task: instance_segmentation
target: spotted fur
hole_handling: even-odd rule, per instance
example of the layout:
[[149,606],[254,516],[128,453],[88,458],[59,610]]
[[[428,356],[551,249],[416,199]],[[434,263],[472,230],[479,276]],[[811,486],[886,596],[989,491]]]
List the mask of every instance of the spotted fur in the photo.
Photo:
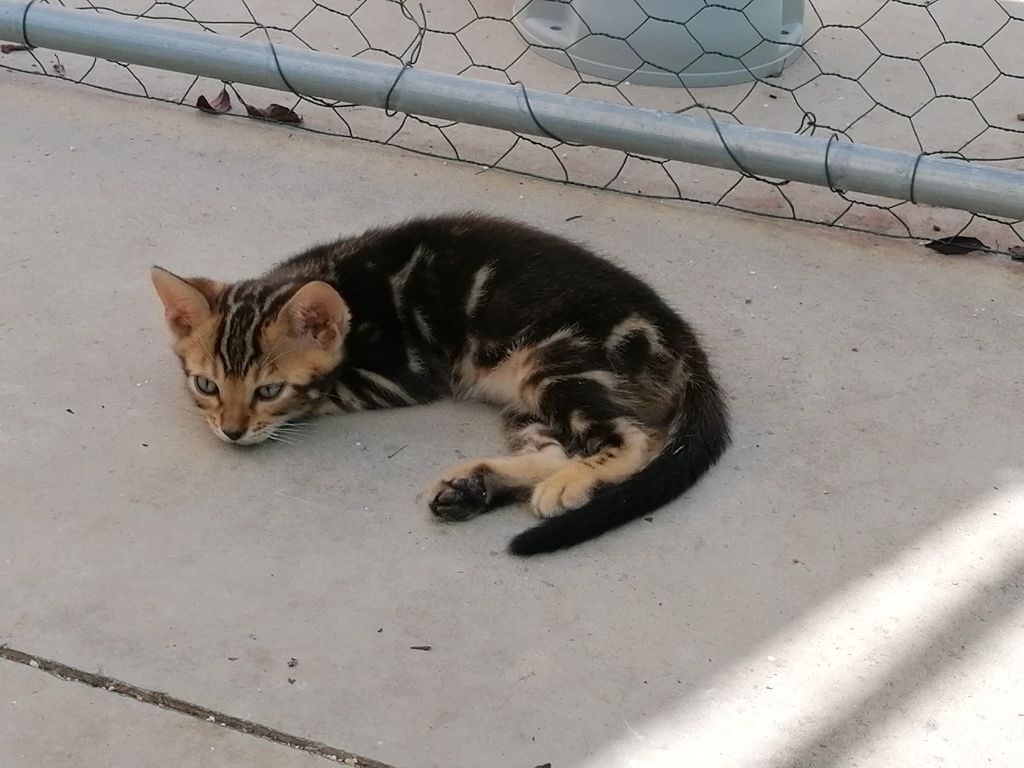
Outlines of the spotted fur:
[[511,453],[455,466],[431,486],[426,500],[436,518],[460,521],[514,500],[527,501],[543,522],[514,538],[509,550],[521,555],[550,551],[584,541],[656,509],[694,484],[725,450],[728,442],[727,409],[693,330],[641,280],[577,244],[512,221],[475,215],[418,219],[313,248],[282,263],[258,279],[228,285],[203,278],[184,279],[154,267],[153,276],[192,395],[220,439],[247,445],[287,434],[289,422],[332,410],[347,412],[424,403],[446,396],[483,400],[502,408]]

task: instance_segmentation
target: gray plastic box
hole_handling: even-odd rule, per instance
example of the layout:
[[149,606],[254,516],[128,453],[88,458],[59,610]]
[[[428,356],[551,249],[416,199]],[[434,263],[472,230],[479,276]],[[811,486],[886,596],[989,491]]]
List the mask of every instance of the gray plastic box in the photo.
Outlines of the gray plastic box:
[[515,0],[513,22],[537,53],[556,62],[611,81],[670,87],[694,87],[728,85],[778,74],[799,53],[804,34],[804,0],[547,0]]

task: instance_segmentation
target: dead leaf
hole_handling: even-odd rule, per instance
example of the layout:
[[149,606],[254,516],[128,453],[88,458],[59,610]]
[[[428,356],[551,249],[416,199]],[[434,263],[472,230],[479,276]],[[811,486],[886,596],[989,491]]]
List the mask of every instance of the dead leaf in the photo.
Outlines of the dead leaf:
[[963,255],[977,250],[984,251],[989,250],[988,246],[976,238],[963,236],[950,237],[933,240],[926,244],[925,247],[945,255]]
[[5,43],[0,46],[0,53],[5,54],[21,51],[26,51],[31,50],[31,47],[23,44],[13,44]]
[[212,114],[221,114],[227,112],[231,109],[231,101],[225,87],[222,90],[211,104],[203,94],[198,97],[196,106],[201,111]]
[[55,74],[60,77],[66,77],[66,71],[63,65],[59,59],[55,57],[55,60],[52,66],[52,69]]
[[1011,260],[1016,261],[1024,261],[1024,246],[1020,245],[1015,245],[1008,248],[1010,254]]
[[298,124],[302,122],[302,117],[298,115],[290,109],[278,104],[271,104],[265,108],[260,108],[247,104],[246,108],[250,117],[284,123]]

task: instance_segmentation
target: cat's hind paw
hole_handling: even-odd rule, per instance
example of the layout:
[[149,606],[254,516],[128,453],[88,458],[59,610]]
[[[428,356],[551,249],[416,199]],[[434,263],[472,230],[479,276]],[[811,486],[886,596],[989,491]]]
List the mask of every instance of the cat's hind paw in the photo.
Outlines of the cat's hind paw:
[[593,477],[587,472],[576,466],[571,466],[556,473],[538,484],[533,491],[531,499],[531,507],[535,515],[544,519],[558,516],[566,511],[584,506],[592,497],[595,484]]

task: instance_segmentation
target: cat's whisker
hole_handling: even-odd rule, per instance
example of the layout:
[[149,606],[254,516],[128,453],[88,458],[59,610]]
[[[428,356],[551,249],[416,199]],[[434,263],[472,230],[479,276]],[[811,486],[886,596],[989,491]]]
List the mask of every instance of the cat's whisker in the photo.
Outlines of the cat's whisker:
[[271,440],[271,441],[284,443],[290,445],[297,445],[296,441],[274,434],[270,434],[267,439]]
[[298,436],[306,431],[306,427],[296,428],[292,428],[286,425],[277,425],[266,428],[269,433],[275,435],[282,434],[294,437],[294,436]]

